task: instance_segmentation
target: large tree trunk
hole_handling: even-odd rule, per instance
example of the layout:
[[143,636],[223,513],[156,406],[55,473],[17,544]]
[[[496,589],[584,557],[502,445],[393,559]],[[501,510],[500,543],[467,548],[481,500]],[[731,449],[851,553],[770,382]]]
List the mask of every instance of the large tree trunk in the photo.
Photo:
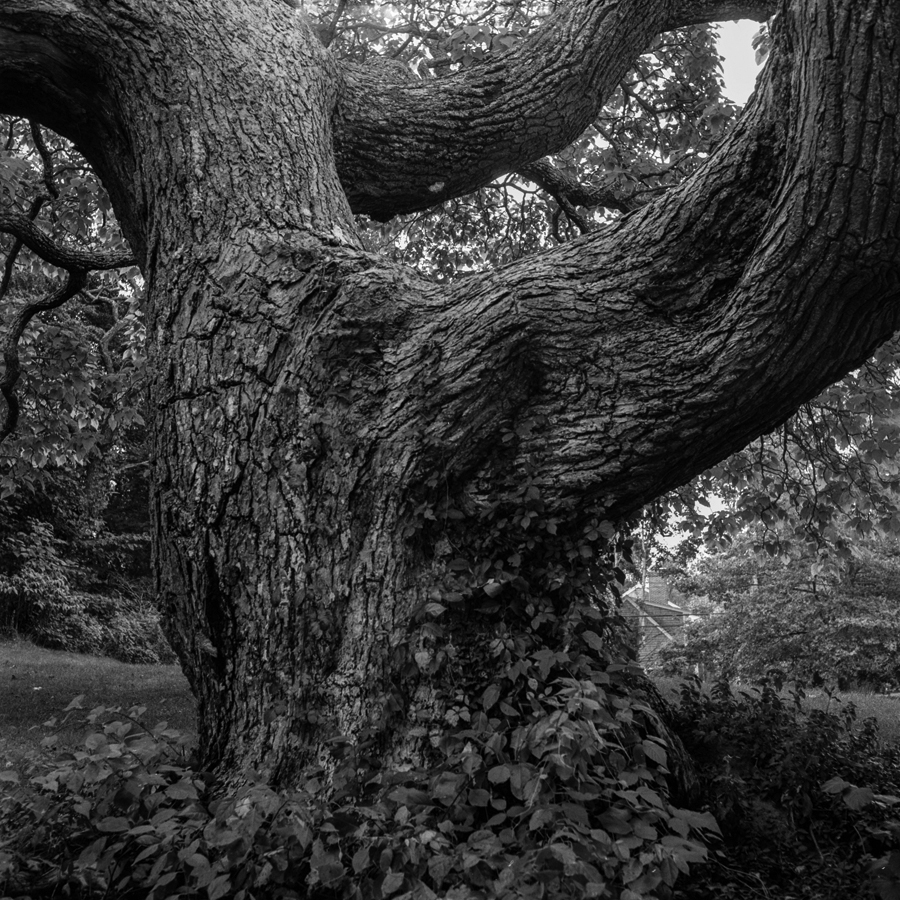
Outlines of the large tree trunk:
[[[302,18],[282,3],[249,2],[6,0],[0,10],[0,110],[33,116],[77,141],[104,178],[147,279],[153,375],[155,558],[170,630],[200,704],[202,744],[210,760],[289,781],[338,734],[355,735],[389,708],[405,707],[385,750],[406,752],[408,730],[435,715],[432,648],[406,642],[416,608],[447,593],[477,602],[488,570],[477,566],[484,508],[530,487],[562,559],[593,521],[616,521],[783,420],[802,402],[863,360],[900,323],[900,55],[900,13],[894,0],[792,0],[780,10],[772,61],[743,119],[707,166],[686,183],[606,230],[536,258],[441,288],[363,251],[350,208],[384,217],[453,197],[564,145],[587,124],[625,69],[660,29],[719,15],[768,14],[776,3],[655,0],[609,3],[576,0],[521,49],[469,73],[432,82],[386,83],[330,57]],[[484,659],[496,632],[456,616],[449,639]],[[465,557],[471,570],[447,574],[450,559]],[[476,124],[460,137],[460,115]]]

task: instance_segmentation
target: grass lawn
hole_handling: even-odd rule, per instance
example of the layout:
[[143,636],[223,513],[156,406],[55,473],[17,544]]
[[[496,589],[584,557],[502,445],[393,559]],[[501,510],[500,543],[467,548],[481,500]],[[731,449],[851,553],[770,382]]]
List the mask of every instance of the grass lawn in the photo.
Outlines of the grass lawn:
[[[85,694],[83,703],[86,711],[96,706],[147,706],[144,719],[150,724],[163,720],[182,732],[193,733],[195,726],[195,704],[181,669],[176,665],[130,665],[107,658],[43,649],[23,640],[0,640],[0,769],[13,764],[26,754],[38,748],[42,739],[50,732],[40,724],[60,713],[77,695]],[[75,723],[57,732],[65,743],[77,743],[83,727],[75,714]]]
[[[853,703],[856,708],[858,722],[873,716],[877,720],[879,734],[882,740],[888,743],[900,743],[900,696],[895,696],[855,691],[836,692],[835,697],[843,703]],[[678,678],[660,677],[653,679],[663,696],[672,701],[678,698],[682,681]],[[823,693],[807,693],[804,703],[805,708],[836,711],[836,701]],[[750,689],[752,685],[736,685],[735,690]]]
[[[107,658],[43,649],[23,640],[0,640],[0,769],[8,766],[39,747],[41,741],[49,732],[41,724],[54,716],[60,717],[63,709],[77,696],[83,694],[85,711],[99,705],[128,707],[138,705],[148,707],[144,718],[150,725],[162,720],[183,733],[193,734],[196,724],[195,704],[185,679],[178,665],[130,665]],[[900,742],[900,697],[860,692],[844,692],[838,695],[841,701],[855,703],[859,720],[872,716],[878,720],[880,736],[887,742]],[[76,714],[65,728],[57,731],[65,743],[77,743],[82,729]],[[665,697],[676,699],[681,679],[659,677],[655,682]],[[823,694],[806,697],[809,708],[834,708],[834,701]]]
[[[836,695],[845,703],[852,702],[856,708],[858,722],[873,716],[878,722],[879,735],[885,742],[900,743],[900,696],[849,691]],[[808,696],[805,702],[809,707],[834,711],[835,706],[834,701],[824,694]]]

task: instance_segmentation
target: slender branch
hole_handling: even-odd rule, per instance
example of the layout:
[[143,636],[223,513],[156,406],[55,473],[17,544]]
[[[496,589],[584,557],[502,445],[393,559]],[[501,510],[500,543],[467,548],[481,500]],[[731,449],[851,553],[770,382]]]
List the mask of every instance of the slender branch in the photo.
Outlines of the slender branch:
[[[0,300],[4,297],[8,290],[19,254],[23,246],[23,241],[17,237],[14,241],[5,261],[2,278],[0,278]],[[33,201],[31,206],[27,215],[29,219],[34,219],[43,204],[43,199],[39,196]]]
[[584,185],[546,160],[539,160],[518,168],[519,173],[549,193],[564,207],[565,203],[588,208],[602,207],[626,213],[638,208],[639,204],[634,198],[626,197],[608,187]]
[[42,162],[42,181],[50,198],[59,199],[59,191],[54,179],[54,165],[52,155],[44,140],[40,127],[35,121],[29,121],[30,130],[33,142]]
[[[434,29],[424,29],[414,23],[407,23],[399,25],[389,25],[370,20],[355,21],[343,30],[347,31],[361,29],[376,31],[383,34],[407,35],[418,38],[436,41],[440,40],[445,36],[440,32]],[[337,21],[336,19],[327,28],[329,34],[336,27]],[[342,4],[338,5],[338,11],[342,10]]]
[[591,230],[590,224],[575,208],[567,199],[565,196],[560,196],[557,201],[569,220],[576,225],[582,235],[586,234]]
[[99,252],[85,251],[63,247],[54,241],[36,226],[27,216],[17,213],[6,212],[0,214],[0,232],[12,234],[33,251],[50,264],[73,271],[106,270],[135,265],[136,261],[131,251]]
[[115,467],[111,471],[115,475],[120,475],[137,468],[149,467],[152,462],[148,459],[138,461]]
[[[47,298],[27,305],[19,312],[3,342],[4,371],[0,381],[0,391],[6,402],[6,412],[0,428],[0,444],[14,431],[18,421],[20,405],[14,389],[20,374],[18,343],[29,322],[36,314],[59,307],[80,292],[86,284],[88,271],[92,269],[112,269],[134,264],[134,259],[130,252],[95,253],[64,248],[57,244],[36,227],[28,217],[14,213],[0,214],[0,230],[10,233],[49,263],[66,268],[68,274],[65,284],[49,294]],[[106,350],[106,345],[101,344],[101,349]]]
[[326,28],[320,35],[324,46],[328,47],[333,41],[337,33],[337,25],[346,7],[347,0],[339,0],[330,24]]
[[[15,387],[20,374],[19,341],[32,318],[39,313],[59,307],[80,292],[86,284],[88,271],[94,269],[112,269],[134,264],[134,259],[130,251],[100,253],[67,248],[54,241],[36,226],[34,222],[44,203],[59,196],[59,190],[55,182],[53,156],[45,141],[39,125],[31,120],[29,124],[32,139],[42,164],[41,180],[45,191],[36,195],[26,215],[14,212],[0,212],[0,231],[13,235],[16,239],[6,262],[0,288],[0,298],[7,292],[16,259],[22,247],[26,246],[47,262],[68,270],[65,283],[42,300],[28,304],[18,313],[2,343],[4,366],[3,374],[0,378],[0,391],[5,401],[6,409],[0,427],[0,444],[14,431],[19,418],[20,406]],[[108,340],[100,345],[108,360]]]
[[0,444],[14,431],[17,424],[20,406],[14,389],[20,373],[20,365],[18,351],[18,343],[28,324],[35,315],[58,307],[76,295],[86,285],[87,273],[79,268],[69,271],[65,284],[50,294],[46,299],[29,304],[17,315],[3,343],[4,372],[0,382],[0,391],[6,402],[7,410],[0,431]]
[[[52,155],[44,140],[39,125],[33,121],[29,121],[32,138],[42,162],[42,181],[46,189],[46,193],[37,194],[33,200],[26,217],[32,221],[36,219],[45,202],[51,199],[58,199],[59,191],[55,183],[53,160]],[[6,260],[2,278],[0,282],[0,300],[5,296],[9,288],[17,259],[23,245],[22,238],[16,238]]]
[[[98,345],[104,366],[108,374],[114,374],[119,370],[113,362],[109,348],[112,341],[117,335],[123,331],[126,325],[126,320],[117,318],[113,325],[104,333],[99,342]],[[115,304],[110,301],[110,305],[115,311]]]

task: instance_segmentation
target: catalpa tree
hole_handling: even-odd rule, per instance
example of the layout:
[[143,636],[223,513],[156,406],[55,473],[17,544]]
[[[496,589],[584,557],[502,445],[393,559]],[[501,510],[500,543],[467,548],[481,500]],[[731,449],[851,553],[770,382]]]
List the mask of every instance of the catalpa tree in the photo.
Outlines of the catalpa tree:
[[[159,590],[173,641],[199,701],[202,748],[226,772],[252,767],[278,784],[292,781],[339,734],[351,740],[380,723],[378,745],[386,757],[421,759],[448,725],[448,673],[461,668],[489,710],[501,696],[489,662],[524,646],[502,617],[518,603],[527,611],[533,640],[543,601],[562,617],[595,580],[585,575],[622,519],[786,419],[799,405],[861,363],[900,323],[900,132],[900,10],[892,0],[573,0],[546,17],[525,39],[441,77],[424,77],[338,56],[301,13],[276,0],[6,0],[0,12],[0,111],[38,121],[75,142],[101,177],[146,281],[153,417],[153,517]],[[355,213],[384,221],[465,195],[514,170],[553,180],[555,168],[540,160],[577,139],[644,50],[665,30],[725,18],[774,16],[770,58],[752,102],[709,160],[677,185],[631,204],[617,221],[550,250],[442,285],[364,249]],[[129,261],[52,242],[26,215],[2,213],[2,228],[69,274],[68,295],[77,290],[87,270]],[[556,648],[538,652],[550,673]]]

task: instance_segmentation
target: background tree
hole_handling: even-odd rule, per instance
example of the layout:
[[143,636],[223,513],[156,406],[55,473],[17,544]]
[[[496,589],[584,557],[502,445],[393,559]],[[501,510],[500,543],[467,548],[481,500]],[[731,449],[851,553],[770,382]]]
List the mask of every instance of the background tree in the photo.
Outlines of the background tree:
[[[143,383],[143,332],[138,302],[139,275],[136,267],[95,277],[89,290],[80,292],[75,303],[42,310],[40,305],[57,287],[57,269],[24,245],[21,239],[4,234],[0,237],[3,259],[0,299],[3,313],[0,324],[6,370],[0,387],[12,403],[3,417],[6,430],[15,428],[15,435],[1,446],[0,499],[19,489],[41,488],[53,472],[82,469],[85,476],[97,483],[99,470],[115,468],[116,462],[104,462],[130,425],[141,426],[140,389]],[[52,241],[65,240],[86,253],[101,247],[107,252],[129,255],[111,209],[109,198],[92,169],[68,142],[23,119],[2,116],[3,149],[0,153],[0,186],[6,215],[36,224]]]
[[854,562],[843,571],[827,571],[811,577],[809,559],[794,560],[802,564],[786,567],[780,559],[753,552],[751,535],[745,533],[726,550],[698,559],[680,585],[687,591],[690,614],[686,645],[666,650],[667,670],[687,675],[699,665],[706,677],[757,682],[774,674],[783,680],[794,680],[815,686],[890,688],[898,683],[897,649],[900,638],[900,608],[897,603],[898,579],[896,540],[868,541],[866,548],[857,548]]
[[857,545],[864,551],[877,536],[892,538],[899,530],[897,465],[899,388],[896,339],[882,346],[862,368],[853,372],[808,403],[779,428],[763,436],[653,505],[643,519],[653,534],[685,535],[687,555],[702,542],[714,547],[727,544],[733,535],[751,533],[757,549],[790,563],[801,557],[819,573],[823,568],[843,566],[849,562]]
[[[98,275],[66,305],[51,305],[59,285],[56,270],[17,239],[1,235],[2,273],[0,280],[0,335],[6,359],[0,387],[12,402],[3,411],[4,427],[16,431],[0,448],[0,500],[2,547],[0,558],[0,628],[14,630],[46,646],[109,653],[128,660],[154,661],[170,655],[146,595],[149,570],[146,474],[145,391],[143,336],[137,268]],[[64,239],[88,254],[98,247],[122,254],[123,240],[112,215],[109,200],[95,174],[70,143],[22,119],[3,117],[0,121],[4,142],[0,157],[0,188],[8,211],[38,225],[53,240]]]
[[687,646],[670,650],[669,669],[685,672],[700,664],[707,674],[758,681],[773,670],[805,682],[889,686],[897,681],[893,658],[898,636],[894,576],[898,519],[897,442],[898,384],[896,339],[882,346],[869,361],[802,407],[786,423],[652,505],[642,516],[637,552],[674,573],[684,574],[694,616]]

